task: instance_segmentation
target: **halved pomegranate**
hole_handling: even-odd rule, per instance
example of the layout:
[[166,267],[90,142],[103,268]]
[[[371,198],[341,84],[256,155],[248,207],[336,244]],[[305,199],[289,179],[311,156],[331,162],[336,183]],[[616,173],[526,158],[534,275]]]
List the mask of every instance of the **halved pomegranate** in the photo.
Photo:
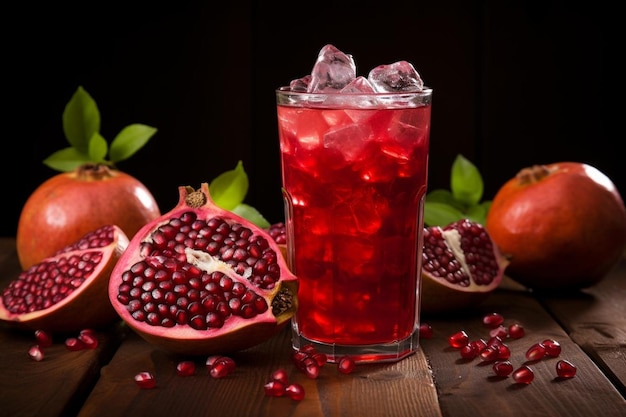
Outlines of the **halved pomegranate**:
[[268,233],[250,222],[215,205],[210,196],[208,184],[203,183],[198,191],[188,187],[179,187],[179,201],[176,207],[138,231],[112,273],[109,288],[109,298],[121,318],[147,341],[172,352],[193,355],[208,355],[244,349],[265,341],[285,326],[297,309],[297,278],[289,270],[277,244]]
[[45,259],[24,271],[1,292],[0,303],[0,320],[21,327],[52,332],[73,332],[88,328],[96,328],[110,324],[119,318],[109,301],[107,294],[109,276],[121,254],[126,248],[129,242],[124,232],[116,225],[106,225],[86,234],[82,238],[60,250],[53,256]]
[[501,283],[504,270],[508,262],[500,253],[498,248],[482,225],[463,218],[443,228],[436,226],[426,228],[424,232],[421,311],[427,313],[440,313],[469,308],[483,302]]

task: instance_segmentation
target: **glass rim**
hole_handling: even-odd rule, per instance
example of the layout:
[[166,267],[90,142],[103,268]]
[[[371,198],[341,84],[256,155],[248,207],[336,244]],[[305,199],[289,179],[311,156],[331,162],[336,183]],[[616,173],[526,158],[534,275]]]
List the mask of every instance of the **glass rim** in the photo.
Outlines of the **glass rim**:
[[352,93],[340,93],[339,91],[323,92],[292,91],[289,86],[278,87],[275,91],[276,94],[285,95],[290,95],[296,97],[318,97],[329,96],[333,97],[337,96],[356,97],[375,97],[379,98],[384,97],[400,97],[404,96],[408,97],[419,96],[427,96],[432,95],[433,89],[429,87],[424,87],[419,91],[394,91],[390,92]]

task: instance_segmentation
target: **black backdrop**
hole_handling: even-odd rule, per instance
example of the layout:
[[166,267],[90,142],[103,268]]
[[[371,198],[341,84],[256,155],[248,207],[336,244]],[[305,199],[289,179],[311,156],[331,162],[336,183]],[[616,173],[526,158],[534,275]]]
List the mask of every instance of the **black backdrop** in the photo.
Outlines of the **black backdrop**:
[[450,166],[456,155],[462,153],[479,167],[485,180],[485,198],[492,198],[499,186],[524,166],[567,160],[587,162],[604,171],[625,195],[626,179],[616,154],[617,139],[609,137],[609,121],[616,117],[605,100],[614,86],[607,74],[620,53],[610,48],[615,12],[597,2],[576,6],[562,0],[506,2],[484,0],[436,2],[400,0],[393,2],[346,1],[342,2],[292,2],[287,6],[254,0],[228,6],[208,1],[149,2],[112,0],[64,4],[29,2],[2,5],[4,103],[2,115],[4,212],[10,214],[1,225],[0,235],[14,235],[22,205],[36,186],[55,173],[40,162],[51,153],[66,146],[61,123],[63,108],[79,84],[97,100],[102,117],[102,134],[110,141],[126,124],[144,123],[160,129],[147,146],[131,159],[117,166],[148,185],[164,212],[176,205],[179,184],[196,186],[243,161],[252,182],[247,202],[257,207],[271,222],[282,219],[274,88],[309,72],[320,48],[329,42],[355,57],[358,73],[363,75],[376,65],[404,59],[413,62],[428,86],[434,88],[430,164],[430,188],[448,187]]

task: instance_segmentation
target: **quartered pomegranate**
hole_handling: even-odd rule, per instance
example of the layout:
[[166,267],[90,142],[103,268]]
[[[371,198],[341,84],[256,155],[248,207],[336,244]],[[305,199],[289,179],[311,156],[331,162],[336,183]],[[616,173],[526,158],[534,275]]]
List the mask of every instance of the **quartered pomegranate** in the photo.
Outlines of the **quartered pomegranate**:
[[508,262],[500,253],[498,248],[482,225],[467,219],[462,219],[443,228],[436,226],[424,229],[422,284],[421,310],[426,313],[439,313],[468,308],[480,303],[500,285],[504,270]]
[[124,232],[118,226],[106,225],[86,234],[82,238],[58,251],[54,256],[44,259],[21,273],[2,290],[0,300],[0,320],[22,327],[51,332],[71,332],[104,326],[120,319],[108,300],[108,283],[110,274],[121,254],[126,248],[129,242]]
[[290,272],[275,240],[264,230],[244,219],[215,205],[209,194],[208,184],[203,183],[200,189],[195,190],[190,187],[179,187],[179,201],[176,207],[138,231],[112,273],[109,286],[109,297],[116,311],[127,324],[146,340],[171,352],[193,355],[208,355],[244,349],[265,341],[285,326],[296,311],[298,278]]

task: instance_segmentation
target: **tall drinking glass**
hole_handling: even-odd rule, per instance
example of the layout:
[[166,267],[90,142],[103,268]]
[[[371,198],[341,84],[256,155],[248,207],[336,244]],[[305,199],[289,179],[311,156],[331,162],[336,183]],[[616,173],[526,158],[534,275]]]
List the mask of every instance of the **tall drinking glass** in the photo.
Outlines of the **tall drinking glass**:
[[276,91],[278,126],[287,231],[288,264],[299,279],[299,307],[292,321],[293,337],[292,341],[295,351],[311,344],[335,363],[343,356],[350,356],[357,362],[389,362],[399,360],[415,352],[418,346],[423,224],[423,205],[427,187],[427,181],[432,89],[424,88],[418,92],[405,92],[354,94],[295,92],[284,86]]

